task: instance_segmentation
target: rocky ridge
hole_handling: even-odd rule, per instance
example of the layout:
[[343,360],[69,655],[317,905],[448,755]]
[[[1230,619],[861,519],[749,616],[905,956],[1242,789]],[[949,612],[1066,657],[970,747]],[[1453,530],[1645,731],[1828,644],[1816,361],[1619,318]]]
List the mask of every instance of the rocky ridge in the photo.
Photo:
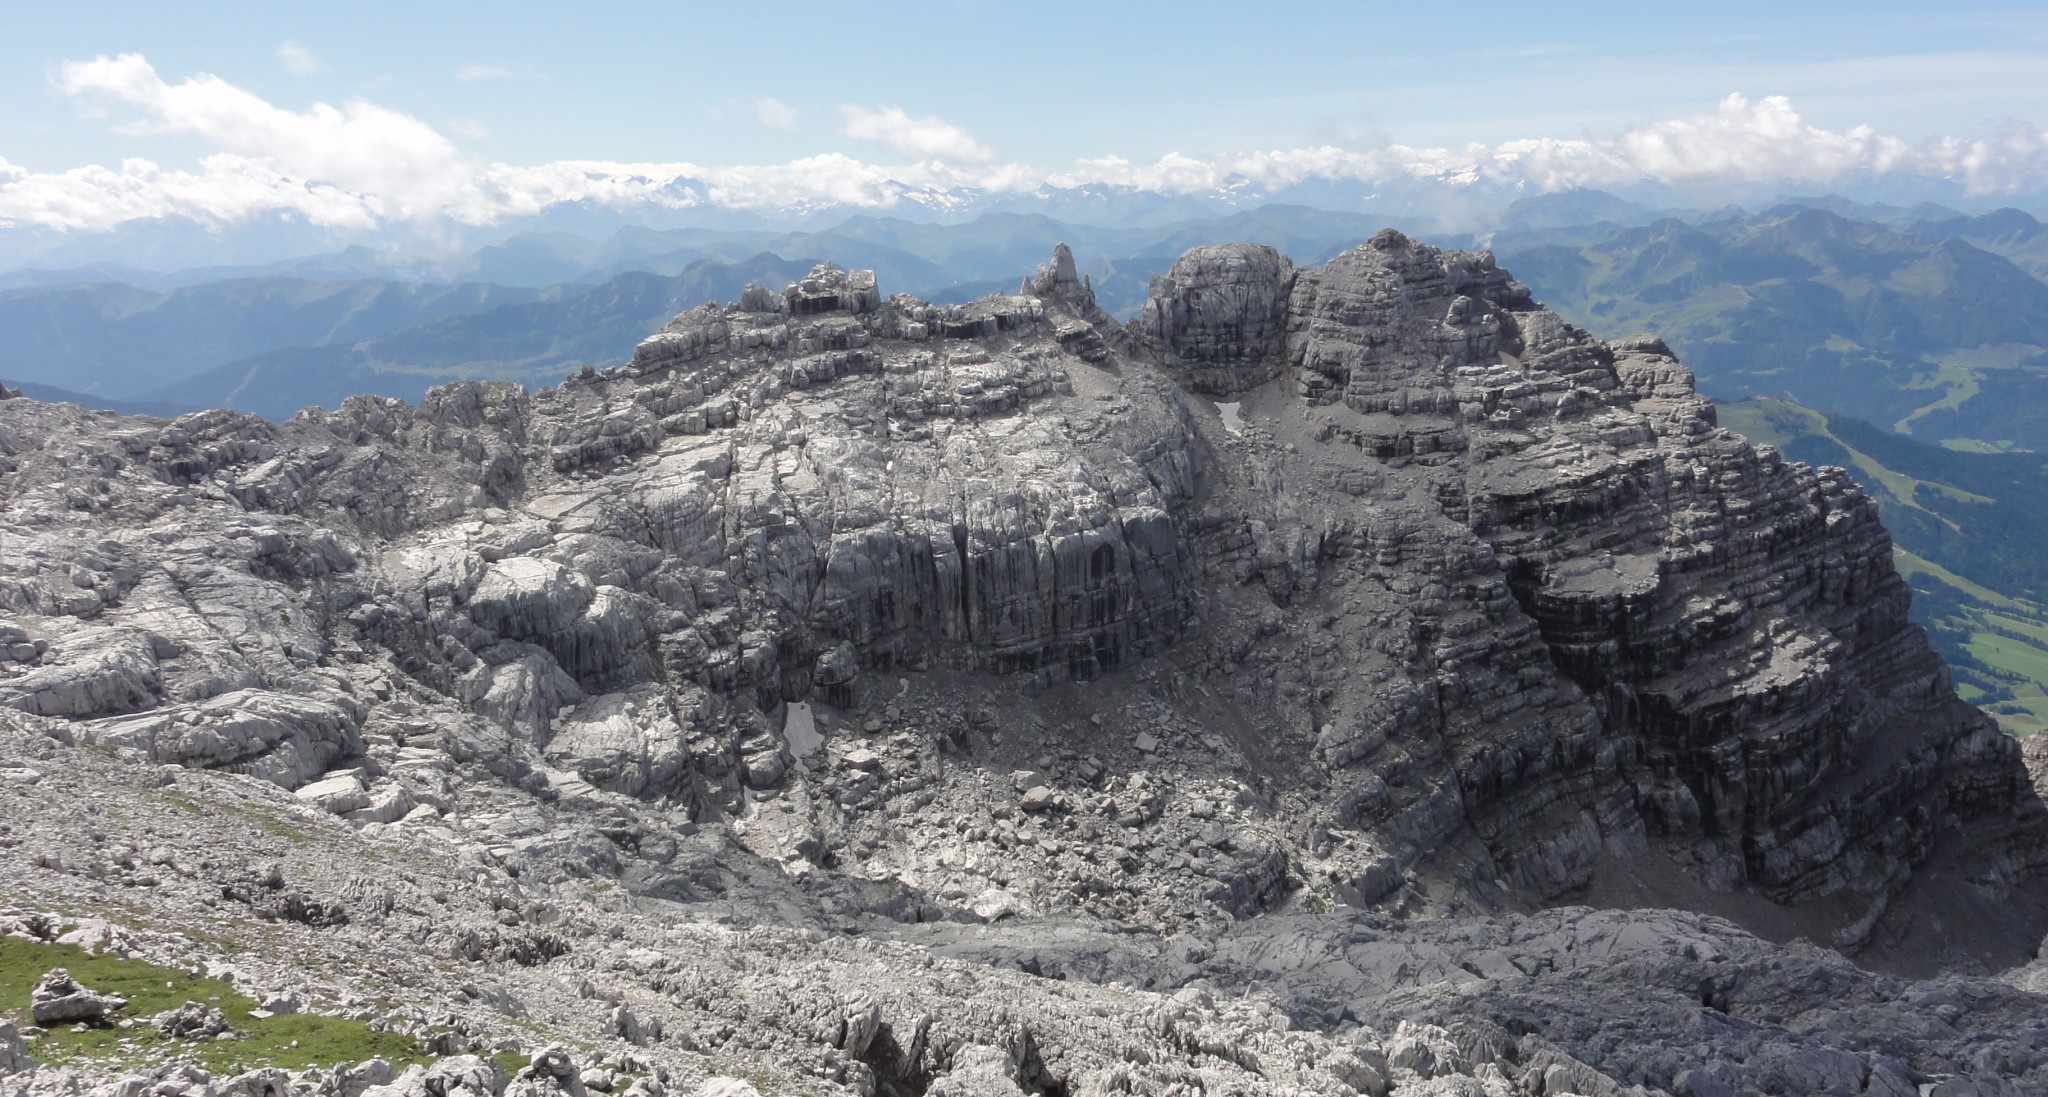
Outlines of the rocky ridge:
[[[417,407],[365,397],[279,423],[218,411],[161,423],[18,399],[0,400],[0,699],[6,727],[6,863],[23,906],[77,919],[139,894],[145,924],[266,926],[307,959],[248,973],[257,983],[333,979],[368,951],[446,1051],[519,1045],[507,1020],[636,1048],[655,1088],[740,1060],[792,1091],[977,1092],[1911,1092],[1948,1076],[2048,1081],[2048,1027],[2030,970],[1920,982],[1870,974],[1813,947],[1778,948],[1712,916],[1540,908],[1567,901],[1710,908],[1775,938],[1804,935],[1914,974],[2021,963],[2038,940],[2043,809],[2018,745],[1960,700],[1916,627],[1874,508],[1839,470],[1806,468],[1719,429],[1684,368],[1654,339],[1600,344],[1543,310],[1487,256],[1437,252],[1391,232],[1310,271],[1250,244],[1192,250],[1128,328],[1102,314],[1064,249],[1013,294],[953,307],[882,295],[871,274],[821,267],[796,285],[682,313],[621,366],[533,393],[485,382],[435,390]],[[1961,1002],[1934,1032],[1918,1020],[1930,995]],[[1996,933],[1949,928],[2003,907]],[[1657,1004],[1616,1028],[1616,1002]],[[247,844],[284,870],[220,853]],[[557,1074],[478,1082],[494,1093]]]

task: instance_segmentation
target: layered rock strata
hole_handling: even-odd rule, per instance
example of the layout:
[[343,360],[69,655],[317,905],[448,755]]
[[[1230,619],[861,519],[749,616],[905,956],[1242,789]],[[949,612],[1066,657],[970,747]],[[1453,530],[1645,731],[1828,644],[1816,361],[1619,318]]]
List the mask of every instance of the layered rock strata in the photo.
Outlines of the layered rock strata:
[[[536,392],[481,382],[436,389],[418,406],[364,397],[278,423],[217,411],[163,423],[17,399],[0,400],[0,702],[37,734],[143,763],[242,773],[370,837],[441,833],[523,880],[598,880],[648,900],[709,902],[719,873],[687,866],[678,828],[719,827],[735,844],[705,856],[779,867],[825,918],[882,916],[908,923],[1082,917],[1196,932],[1263,914],[1346,906],[1416,916],[1523,909],[1581,897],[1717,904],[1771,932],[1936,955],[1914,937],[1924,862],[1944,848],[1948,910],[2011,905],[2013,936],[2039,935],[2029,906],[2048,824],[2015,743],[1957,697],[1917,628],[1875,508],[1838,469],[1809,469],[1720,429],[1683,368],[1655,339],[1601,344],[1544,310],[1487,256],[1445,253],[1388,232],[1312,270],[1252,245],[1195,249],[1175,265],[1128,328],[1103,315],[1064,249],[1012,294],[949,307],[882,294],[871,274],[822,266],[796,285],[682,313],[629,360]],[[307,895],[288,908],[318,923],[333,904]]]

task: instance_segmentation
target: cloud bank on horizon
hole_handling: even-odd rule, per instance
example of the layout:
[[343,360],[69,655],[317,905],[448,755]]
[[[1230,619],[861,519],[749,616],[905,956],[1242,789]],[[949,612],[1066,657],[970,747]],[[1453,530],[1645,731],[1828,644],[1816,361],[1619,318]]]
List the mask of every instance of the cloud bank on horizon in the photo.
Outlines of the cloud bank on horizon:
[[[139,53],[64,62],[54,80],[59,91],[130,133],[178,134],[210,149],[191,170],[140,160],[36,173],[0,157],[0,226],[95,232],[139,219],[180,217],[219,227],[284,213],[328,229],[370,229],[401,223],[493,224],[571,202],[627,209],[642,207],[783,210],[835,206],[881,211],[908,205],[943,208],[965,194],[1031,193],[1045,187],[1109,186],[1174,195],[1243,188],[1266,193],[1317,180],[1360,183],[1435,182],[1450,188],[1537,192],[1656,183],[1682,188],[1729,184],[1829,185],[1846,179],[1896,175],[1945,180],[1971,196],[2018,195],[2048,190],[2048,134],[2013,122],[1991,137],[1946,136],[1914,143],[1864,126],[1838,131],[1813,126],[1783,97],[1726,96],[1711,112],[1643,124],[1611,136],[1573,139],[1534,138],[1453,149],[1387,145],[1362,151],[1327,146],[1206,156],[1170,154],[1148,165],[1107,155],[1052,172],[1002,160],[995,148],[953,123],[890,106],[842,105],[842,133],[902,158],[886,164],[830,152],[777,164],[715,165],[564,160],[534,166],[486,162],[417,117],[361,99],[291,111],[209,73],[170,83]],[[755,105],[761,124],[787,129],[796,115],[781,103],[766,98]],[[315,66],[317,59],[303,51],[283,57],[287,65]]]

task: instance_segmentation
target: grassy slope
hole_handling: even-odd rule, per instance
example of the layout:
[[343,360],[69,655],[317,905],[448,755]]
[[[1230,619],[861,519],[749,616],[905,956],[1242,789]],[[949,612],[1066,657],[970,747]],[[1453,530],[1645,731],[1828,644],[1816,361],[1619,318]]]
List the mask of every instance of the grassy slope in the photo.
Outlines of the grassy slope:
[[[52,967],[67,967],[74,979],[96,992],[122,995],[130,1004],[116,1017],[136,1020],[132,1028],[61,1026],[30,1042],[31,1053],[38,1061],[58,1065],[108,1065],[129,1067],[175,1059],[194,1061],[219,1076],[272,1065],[291,1071],[381,1057],[399,1067],[429,1060],[416,1039],[371,1029],[365,1022],[338,1017],[309,1014],[256,1018],[257,1003],[221,980],[114,956],[90,954],[78,947],[0,937],[0,1015],[26,1029],[31,1023],[28,1005],[32,987]],[[190,1000],[221,1008],[236,1036],[230,1039],[195,1042],[167,1039],[148,1024],[149,1017]]]
[[1503,262],[1551,308],[1607,337],[1651,330],[1661,332],[1700,377],[1703,390],[1725,400],[1766,393],[1826,411],[1888,425],[1929,442],[1976,450],[2048,450],[2048,285],[2011,262],[1957,238],[1942,239],[1846,220],[1818,210],[1783,208],[1738,221],[1696,227],[1671,220],[1623,231],[1583,247],[1550,246],[1503,254]]

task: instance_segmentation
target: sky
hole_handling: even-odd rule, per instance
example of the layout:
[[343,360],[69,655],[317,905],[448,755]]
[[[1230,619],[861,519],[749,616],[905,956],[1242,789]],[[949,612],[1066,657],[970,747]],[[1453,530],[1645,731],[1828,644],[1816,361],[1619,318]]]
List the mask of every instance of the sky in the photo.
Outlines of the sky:
[[2048,187],[2048,6],[2041,3],[1675,3],[1427,4],[987,3],[427,4],[86,4],[44,5],[0,35],[0,223],[86,230],[158,213],[229,219],[283,203],[313,219],[500,218],[566,198],[637,202],[675,176],[709,181],[698,197],[741,206],[812,200],[874,206],[895,200],[890,185],[1009,189],[1100,180],[1171,189],[1211,185],[1233,171],[1285,180],[1322,173],[1495,171],[1548,188],[1643,177],[1781,177],[1819,185],[1849,172],[1945,173],[1984,193]]

